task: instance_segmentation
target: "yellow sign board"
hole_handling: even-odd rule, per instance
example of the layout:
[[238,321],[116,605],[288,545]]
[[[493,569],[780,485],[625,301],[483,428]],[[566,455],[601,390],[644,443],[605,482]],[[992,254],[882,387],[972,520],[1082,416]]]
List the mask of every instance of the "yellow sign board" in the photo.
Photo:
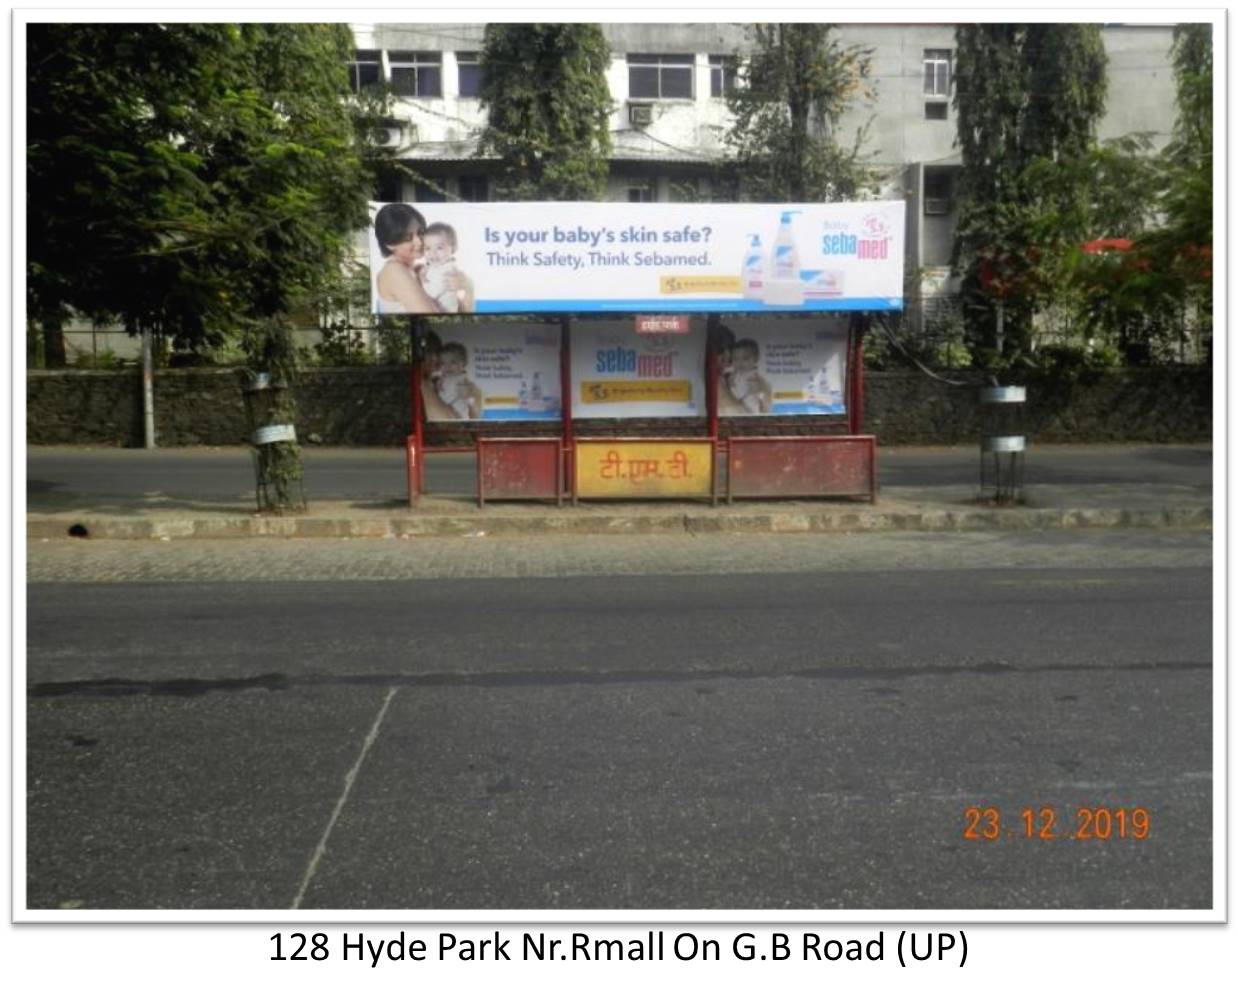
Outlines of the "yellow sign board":
[[577,496],[584,498],[685,497],[709,497],[712,493],[713,445],[711,441],[689,440],[672,441],[658,440],[604,440],[600,441],[577,441],[575,449],[575,480]]
[[690,402],[692,397],[692,384],[687,380],[587,380],[580,383],[580,403],[585,406],[595,404],[665,402]]
[[661,276],[659,282],[660,294],[729,293],[741,293],[743,289],[740,277],[736,276]]

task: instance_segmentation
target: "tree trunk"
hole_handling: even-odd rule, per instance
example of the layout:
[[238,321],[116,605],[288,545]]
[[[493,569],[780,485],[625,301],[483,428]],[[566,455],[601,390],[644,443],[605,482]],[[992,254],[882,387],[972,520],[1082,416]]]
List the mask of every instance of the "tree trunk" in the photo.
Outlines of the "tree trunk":
[[[281,316],[265,323],[251,363],[253,370],[270,374],[271,390],[260,428],[295,427],[297,412],[293,392],[296,376],[296,353],[291,331]],[[306,507],[302,487],[303,474],[300,447],[293,439],[257,444],[258,494],[260,511],[278,514],[299,511]]]
[[780,44],[788,47],[789,74],[787,80],[788,105],[791,142],[790,158],[792,165],[789,187],[789,199],[796,203],[804,201],[806,188],[805,180],[808,140],[808,121],[810,97],[804,92],[803,39],[795,35],[785,36],[780,24],[779,29]]
[[66,367],[67,363],[66,348],[60,319],[56,317],[44,317],[41,322],[42,335],[43,341],[44,367],[49,369]]

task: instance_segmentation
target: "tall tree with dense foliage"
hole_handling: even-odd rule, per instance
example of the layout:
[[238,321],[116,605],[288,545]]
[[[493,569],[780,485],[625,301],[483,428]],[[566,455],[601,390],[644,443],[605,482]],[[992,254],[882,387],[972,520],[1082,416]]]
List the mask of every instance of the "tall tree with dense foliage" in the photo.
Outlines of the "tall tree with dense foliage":
[[1025,188],[1036,199],[1033,241],[1041,251],[1042,283],[1054,288],[1057,301],[1091,343],[1115,347],[1122,363],[1135,364],[1182,358],[1193,324],[1203,339],[1210,333],[1211,308],[1212,176],[1211,25],[1190,24],[1176,27],[1171,55],[1177,87],[1178,114],[1170,143],[1157,155],[1145,136],[1132,136],[1098,145],[1079,158],[1062,162],[1038,161],[1024,174]]
[[1164,223],[1143,241],[1143,248],[1160,274],[1166,275],[1172,293],[1197,312],[1210,333],[1212,300],[1213,184],[1212,26],[1208,24],[1186,24],[1175,27],[1172,54],[1176,84],[1177,114],[1173,138],[1165,152],[1161,208]]
[[486,25],[481,59],[483,76],[480,98],[489,120],[480,140],[479,155],[499,158],[495,189],[500,198],[514,200],[602,200],[605,196],[610,144],[609,120],[612,104],[605,74],[610,62],[609,48],[599,26],[587,24],[498,24]]
[[[119,320],[132,332],[155,332],[191,345],[209,342],[227,332],[246,331],[254,357],[272,354],[267,337],[288,335],[284,316],[335,280],[357,228],[364,226],[373,176],[362,155],[349,98],[347,66],[353,42],[346,26],[302,24],[48,24],[28,27],[28,301],[31,314],[51,323],[68,308],[98,319]],[[291,447],[284,462],[290,474],[300,470]]]
[[31,25],[28,46],[28,212],[32,220],[28,254],[32,303],[37,314],[65,304],[89,315],[118,316],[137,327],[149,323],[188,341],[210,337],[239,319],[262,319],[291,308],[334,272],[355,228],[365,223],[365,203],[372,179],[359,156],[349,109],[346,70],[352,38],[342,25],[59,25]]
[[1176,85],[1177,115],[1171,154],[1190,162],[1212,157],[1213,148],[1213,61],[1212,24],[1192,23],[1175,26],[1171,51]]
[[[1096,126],[1105,108],[1107,60],[1098,24],[967,24],[956,29],[957,54],[955,103],[962,168],[958,190],[959,218],[955,236],[956,266],[963,277],[964,316],[972,346],[994,366],[1001,366],[1028,352],[1033,313],[1040,290],[1037,279],[1039,261],[1034,229],[1041,191],[1028,189],[1028,169],[1036,162],[1067,163],[1087,154],[1094,144]],[[1063,189],[1057,193],[1068,201],[1073,192]]]
[[203,97],[203,78],[190,70],[203,59],[221,62],[228,45],[225,26],[187,26],[178,30],[156,30],[152,25],[33,25],[27,29],[27,131],[28,301],[30,314],[54,334],[69,306],[92,317],[122,316],[135,331],[145,320],[160,319],[167,325],[196,331],[211,300],[185,302],[189,287],[179,276],[193,276],[185,254],[163,251],[178,238],[168,219],[198,219],[205,188],[195,172],[201,165],[200,154],[181,137],[193,129]]
[[859,198],[875,178],[860,160],[864,129],[845,139],[839,133],[842,116],[856,102],[874,98],[869,49],[841,44],[832,25],[815,23],[756,25],[750,28],[752,49],[726,102],[735,120],[725,139],[733,152],[743,196],[754,201],[838,201]]

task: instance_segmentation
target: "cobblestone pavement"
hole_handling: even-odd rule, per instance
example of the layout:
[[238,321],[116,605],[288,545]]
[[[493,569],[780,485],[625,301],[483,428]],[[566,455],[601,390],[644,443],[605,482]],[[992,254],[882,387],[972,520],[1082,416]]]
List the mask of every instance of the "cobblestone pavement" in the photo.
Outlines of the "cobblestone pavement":
[[1212,563],[1212,532],[1203,530],[1139,530],[1108,529],[959,533],[897,533],[709,536],[669,535],[620,537],[567,536],[365,540],[184,540],[166,541],[47,540],[30,543],[27,549],[28,582],[241,581],[297,581],[552,577],[623,575],[699,575],[812,572],[858,570],[1009,568],[1085,569],[1090,568],[1206,567]]

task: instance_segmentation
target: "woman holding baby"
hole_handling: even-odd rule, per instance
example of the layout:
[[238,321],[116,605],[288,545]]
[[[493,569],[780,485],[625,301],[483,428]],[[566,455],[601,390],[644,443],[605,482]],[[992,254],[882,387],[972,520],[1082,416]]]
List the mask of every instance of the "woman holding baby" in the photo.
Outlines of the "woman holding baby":
[[386,261],[376,276],[376,294],[379,314],[438,314],[448,310],[440,302],[447,292],[458,302],[457,312],[472,312],[475,307],[472,280],[453,266],[448,267],[438,266],[436,290],[439,299],[430,295],[425,286],[425,274],[427,267],[425,240],[427,226],[424,216],[411,205],[393,202],[380,208],[375,218],[375,234],[380,252]]

